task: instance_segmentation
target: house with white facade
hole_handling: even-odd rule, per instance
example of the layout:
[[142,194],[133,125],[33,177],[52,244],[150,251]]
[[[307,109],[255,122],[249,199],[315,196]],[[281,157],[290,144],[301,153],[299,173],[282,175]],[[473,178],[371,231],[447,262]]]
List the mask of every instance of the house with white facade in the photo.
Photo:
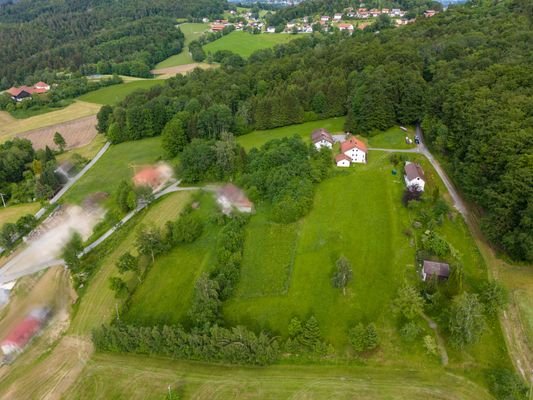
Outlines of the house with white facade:
[[350,167],[351,163],[351,158],[344,154],[340,154],[336,155],[335,159],[337,167]]
[[406,162],[404,169],[405,173],[404,177],[406,185],[409,188],[416,186],[422,191],[424,191],[425,185],[425,178],[424,173],[420,165],[416,163]]
[[341,153],[349,157],[352,163],[366,163],[368,150],[366,144],[360,140],[352,136],[348,136],[347,140],[341,143]]
[[330,17],[328,16],[322,16],[320,20],[323,22],[328,22],[330,19]]
[[334,140],[332,136],[326,129],[321,128],[313,131],[311,135],[311,140],[317,150],[319,150],[324,147],[331,149],[334,143]]
[[353,32],[354,30],[354,26],[352,24],[342,23],[338,25],[339,30],[342,31],[346,31]]
[[342,20],[342,18],[343,14],[341,13],[337,13],[335,14],[334,15],[333,19],[334,21],[338,21]]

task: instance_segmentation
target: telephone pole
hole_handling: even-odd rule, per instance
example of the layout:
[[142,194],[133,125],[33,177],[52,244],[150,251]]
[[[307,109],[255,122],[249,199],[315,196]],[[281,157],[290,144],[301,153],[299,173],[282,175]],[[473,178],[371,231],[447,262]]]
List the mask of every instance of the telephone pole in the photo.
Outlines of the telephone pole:
[[4,194],[2,193],[0,193],[0,197],[1,197],[4,208],[6,208],[6,206],[4,198]]

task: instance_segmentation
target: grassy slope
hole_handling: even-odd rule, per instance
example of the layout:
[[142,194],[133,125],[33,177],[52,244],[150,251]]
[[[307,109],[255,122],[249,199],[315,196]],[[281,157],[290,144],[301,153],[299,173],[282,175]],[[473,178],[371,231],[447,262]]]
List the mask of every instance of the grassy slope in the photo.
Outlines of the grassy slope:
[[169,384],[184,399],[363,399],[456,399],[488,399],[492,398],[483,388],[450,373],[428,369],[413,370],[405,369],[392,369],[388,367],[372,368],[357,366],[314,365],[310,366],[281,365],[263,368],[239,367],[175,361],[129,355],[96,354],[87,364],[82,376],[66,394],[65,399],[162,399],[167,393]]
[[151,79],[147,79],[145,80],[137,80],[120,84],[109,86],[88,93],[79,97],[80,100],[92,103],[113,105],[119,102],[132,92],[139,89],[146,89],[158,84],[162,84],[163,80]]
[[103,146],[106,142],[106,136],[99,134],[87,145],[70,150],[56,156],[57,161],[60,163],[65,161],[70,160],[73,154],[78,154],[86,159],[91,160],[98,152]]
[[162,153],[160,142],[160,138],[156,137],[137,141],[128,142],[112,146],[102,157],[65,195],[63,199],[64,203],[73,203],[78,204],[88,195],[95,192],[104,192],[113,193],[121,181],[125,179],[130,179],[133,175],[133,166],[153,163],[159,159]]
[[101,106],[94,104],[81,101],[76,101],[68,107],[59,110],[28,118],[23,120],[19,120],[14,118],[6,112],[0,112],[0,143],[13,137],[18,133],[65,122],[91,115],[95,115],[99,110]]
[[[87,290],[81,300],[78,311],[71,325],[70,332],[80,335],[90,334],[91,330],[105,321],[109,321],[114,317],[116,300],[113,293],[109,288],[108,281],[110,276],[118,274],[115,265],[119,257],[126,251],[134,251],[134,242],[136,231],[131,225],[127,225],[122,229],[130,229],[126,237],[116,245],[110,255],[107,256],[103,264],[92,279]],[[148,211],[143,211],[136,221],[140,224],[154,224],[162,227],[166,221],[176,218],[190,197],[190,192],[179,192],[168,195],[149,207]]]
[[179,25],[179,27],[185,36],[185,46],[181,53],[174,55],[159,63],[155,67],[155,69],[165,68],[170,67],[192,63],[194,62],[190,55],[187,47],[190,42],[198,38],[209,28],[209,24],[197,23],[184,23]]
[[405,137],[408,136],[412,139],[414,139],[415,130],[411,127],[408,128],[408,132],[404,132],[397,126],[391,128],[386,131],[382,132],[368,138],[368,143],[369,147],[380,148],[407,149],[415,147],[414,143],[410,145],[405,143]]
[[234,32],[208,44],[203,47],[206,53],[214,53],[221,50],[229,50],[246,58],[250,56],[254,52],[261,49],[270,48],[277,44],[287,43],[289,41],[298,37],[298,35],[280,34],[261,34],[255,35],[241,31],[234,31]]
[[309,142],[311,133],[314,129],[320,128],[324,128],[328,130],[332,133],[343,133],[344,131],[343,127],[346,119],[341,117],[323,120],[315,121],[284,127],[267,130],[260,130],[254,131],[246,135],[241,136],[237,138],[238,143],[247,150],[248,150],[254,147],[258,147],[270,140],[297,135]]
[[37,202],[33,203],[13,205],[6,208],[3,208],[2,204],[0,199],[0,227],[7,223],[14,223],[21,217],[27,214],[35,214],[39,209],[41,205]]

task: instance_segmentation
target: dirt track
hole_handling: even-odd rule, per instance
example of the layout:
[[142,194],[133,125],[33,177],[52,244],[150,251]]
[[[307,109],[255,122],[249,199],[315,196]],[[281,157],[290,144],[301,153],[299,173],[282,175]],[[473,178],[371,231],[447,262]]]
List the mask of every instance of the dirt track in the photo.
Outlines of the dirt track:
[[177,74],[186,74],[192,71],[197,68],[206,69],[213,68],[216,66],[211,64],[201,63],[192,63],[183,65],[152,70],[151,73],[158,76],[158,78],[163,79],[167,79],[173,77]]
[[47,146],[54,149],[57,147],[54,143],[53,139],[55,132],[59,132],[64,138],[67,144],[66,149],[70,149],[80,147],[89,144],[97,134],[95,126],[97,122],[96,115],[85,117],[33,130],[23,133],[17,135],[16,137],[25,138],[31,141],[35,149],[43,149]]

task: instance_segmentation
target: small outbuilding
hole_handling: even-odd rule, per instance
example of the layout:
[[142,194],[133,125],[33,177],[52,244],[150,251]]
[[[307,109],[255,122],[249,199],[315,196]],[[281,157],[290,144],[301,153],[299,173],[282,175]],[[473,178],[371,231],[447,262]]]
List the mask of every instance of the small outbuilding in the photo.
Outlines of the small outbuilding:
[[344,154],[339,154],[337,155],[336,155],[335,159],[337,167],[350,167],[351,163],[351,158]]
[[425,176],[423,170],[419,164],[410,162],[406,162],[404,169],[405,173],[404,178],[407,188],[418,187],[420,191],[424,191],[425,185]]
[[217,194],[217,202],[221,208],[223,213],[229,215],[234,208],[243,213],[251,213],[253,210],[253,203],[249,200],[244,192],[236,186],[230,183],[225,185],[218,189]]
[[450,268],[449,264],[445,263],[425,260],[424,259],[421,273],[423,282],[429,280],[427,279],[436,278],[439,280],[448,280],[450,273]]
[[311,140],[317,150],[319,150],[324,147],[331,149],[334,143],[334,140],[330,132],[323,128],[321,128],[313,131],[311,135]]

